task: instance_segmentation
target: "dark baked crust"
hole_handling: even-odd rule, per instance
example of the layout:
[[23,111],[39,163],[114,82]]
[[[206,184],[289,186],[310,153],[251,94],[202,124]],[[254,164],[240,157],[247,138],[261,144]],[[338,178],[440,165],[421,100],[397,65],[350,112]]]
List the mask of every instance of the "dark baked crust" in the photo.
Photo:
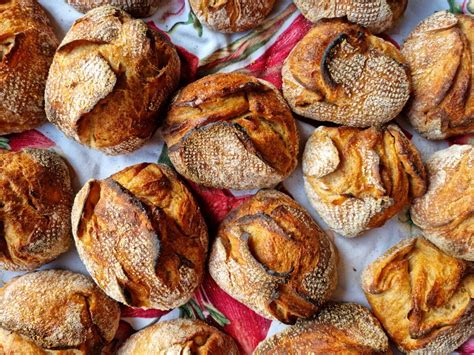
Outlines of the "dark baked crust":
[[135,17],[147,17],[153,15],[157,10],[160,4],[160,0],[67,0],[68,5],[69,4],[79,11],[85,13],[95,8],[105,5],[111,5],[120,8]]

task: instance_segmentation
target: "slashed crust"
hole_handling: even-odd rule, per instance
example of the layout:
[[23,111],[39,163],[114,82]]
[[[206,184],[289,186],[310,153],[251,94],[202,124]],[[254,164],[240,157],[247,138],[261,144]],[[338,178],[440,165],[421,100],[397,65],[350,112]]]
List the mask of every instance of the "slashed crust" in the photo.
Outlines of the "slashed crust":
[[85,13],[95,8],[105,5],[109,5],[114,6],[120,8],[135,17],[147,17],[153,15],[157,10],[160,4],[160,0],[67,0],[67,3],[71,5],[79,11]]

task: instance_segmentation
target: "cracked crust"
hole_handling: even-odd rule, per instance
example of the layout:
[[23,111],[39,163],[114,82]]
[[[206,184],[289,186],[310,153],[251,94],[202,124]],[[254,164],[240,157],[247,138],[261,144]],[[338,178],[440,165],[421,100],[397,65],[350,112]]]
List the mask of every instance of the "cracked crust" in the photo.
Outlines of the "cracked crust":
[[312,219],[306,211],[287,195],[274,190],[262,190],[238,208],[230,212],[219,228],[217,238],[212,248],[209,263],[209,271],[212,277],[224,291],[266,318],[274,319],[286,323],[293,323],[299,318],[307,318],[315,314],[331,295],[335,289],[337,283],[336,250],[327,236]]
[[112,155],[130,152],[139,148],[156,130],[158,123],[157,117],[172,93],[177,87],[180,75],[180,61],[175,48],[156,31],[148,27],[143,21],[134,19],[125,12],[111,6],[104,6],[92,10],[73,24],[60,45],[52,63],[46,86],[46,112],[49,120],[60,128],[65,134],[86,145]]
[[129,167],[103,181],[89,180],[76,196],[72,214],[73,234],[79,254],[91,276],[107,295],[120,302],[135,307],[167,310],[180,306],[188,301],[202,280],[207,252],[208,238],[207,229],[199,208],[190,192],[169,167],[156,164],[144,163]]
[[139,18],[152,16],[157,10],[160,4],[160,0],[67,0],[67,3],[73,7],[80,12],[85,13],[95,8],[106,5],[110,5],[121,9],[125,11],[135,17],[139,17]]

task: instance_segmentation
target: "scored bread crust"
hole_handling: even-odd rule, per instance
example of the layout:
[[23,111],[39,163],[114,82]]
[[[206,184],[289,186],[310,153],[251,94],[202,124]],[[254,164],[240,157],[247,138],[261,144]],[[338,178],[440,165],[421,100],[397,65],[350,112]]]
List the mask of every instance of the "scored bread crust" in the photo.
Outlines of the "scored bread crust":
[[48,17],[42,7],[34,0],[12,0],[0,2],[0,135],[24,131],[35,127],[46,121],[46,115],[44,109],[44,90],[49,68],[53,58],[58,42]]
[[83,13],[85,13],[95,8],[105,5],[109,5],[117,7],[125,11],[135,17],[148,17],[154,14],[157,10],[160,4],[160,0],[67,0],[67,3],[72,6],[77,10]]
[[4,152],[0,154],[0,269],[17,271],[24,270],[32,270],[55,259],[70,248],[72,241],[70,216],[73,200],[72,184],[69,169],[62,157],[53,151],[40,149],[26,149],[18,152]]
[[89,180],[76,196],[72,214],[73,233],[79,255],[92,277],[107,295],[120,302],[135,307],[168,310],[179,306],[187,302],[201,282],[204,272],[208,241],[207,228],[198,206],[191,193],[170,168],[160,164],[142,163],[127,168],[102,181]]
[[293,323],[299,318],[307,318],[315,314],[334,292],[337,282],[336,250],[330,240],[306,211],[287,195],[274,190],[262,190],[238,208],[230,212],[219,228],[217,238],[212,248],[209,263],[209,272],[218,285],[227,293],[266,318],[278,320],[285,323]]
[[156,130],[158,123],[157,117],[171,94],[177,87],[180,75],[180,61],[175,48],[157,31],[149,27],[141,20],[136,20],[120,9],[110,6],[103,6],[92,10],[73,24],[60,45],[52,63],[46,86],[46,111],[49,121],[55,124],[67,135],[81,143],[111,155],[126,153],[138,149]]
[[362,27],[342,19],[332,19],[319,21],[293,49],[285,61],[282,69],[283,85],[283,94],[293,111],[302,116],[319,121],[327,121],[343,125],[358,127],[380,126],[396,117],[402,110],[409,98],[411,87],[411,79],[403,57],[394,45],[372,34]]

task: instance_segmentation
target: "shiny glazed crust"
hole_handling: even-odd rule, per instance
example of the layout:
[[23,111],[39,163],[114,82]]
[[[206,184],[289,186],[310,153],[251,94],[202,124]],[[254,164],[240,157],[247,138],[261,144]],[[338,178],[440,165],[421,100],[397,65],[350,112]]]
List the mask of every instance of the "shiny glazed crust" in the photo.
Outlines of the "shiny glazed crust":
[[125,11],[135,17],[147,17],[153,15],[157,10],[160,4],[160,0],[67,0],[68,5],[69,4],[79,11],[85,13],[95,8],[105,5],[109,5],[117,7]]

